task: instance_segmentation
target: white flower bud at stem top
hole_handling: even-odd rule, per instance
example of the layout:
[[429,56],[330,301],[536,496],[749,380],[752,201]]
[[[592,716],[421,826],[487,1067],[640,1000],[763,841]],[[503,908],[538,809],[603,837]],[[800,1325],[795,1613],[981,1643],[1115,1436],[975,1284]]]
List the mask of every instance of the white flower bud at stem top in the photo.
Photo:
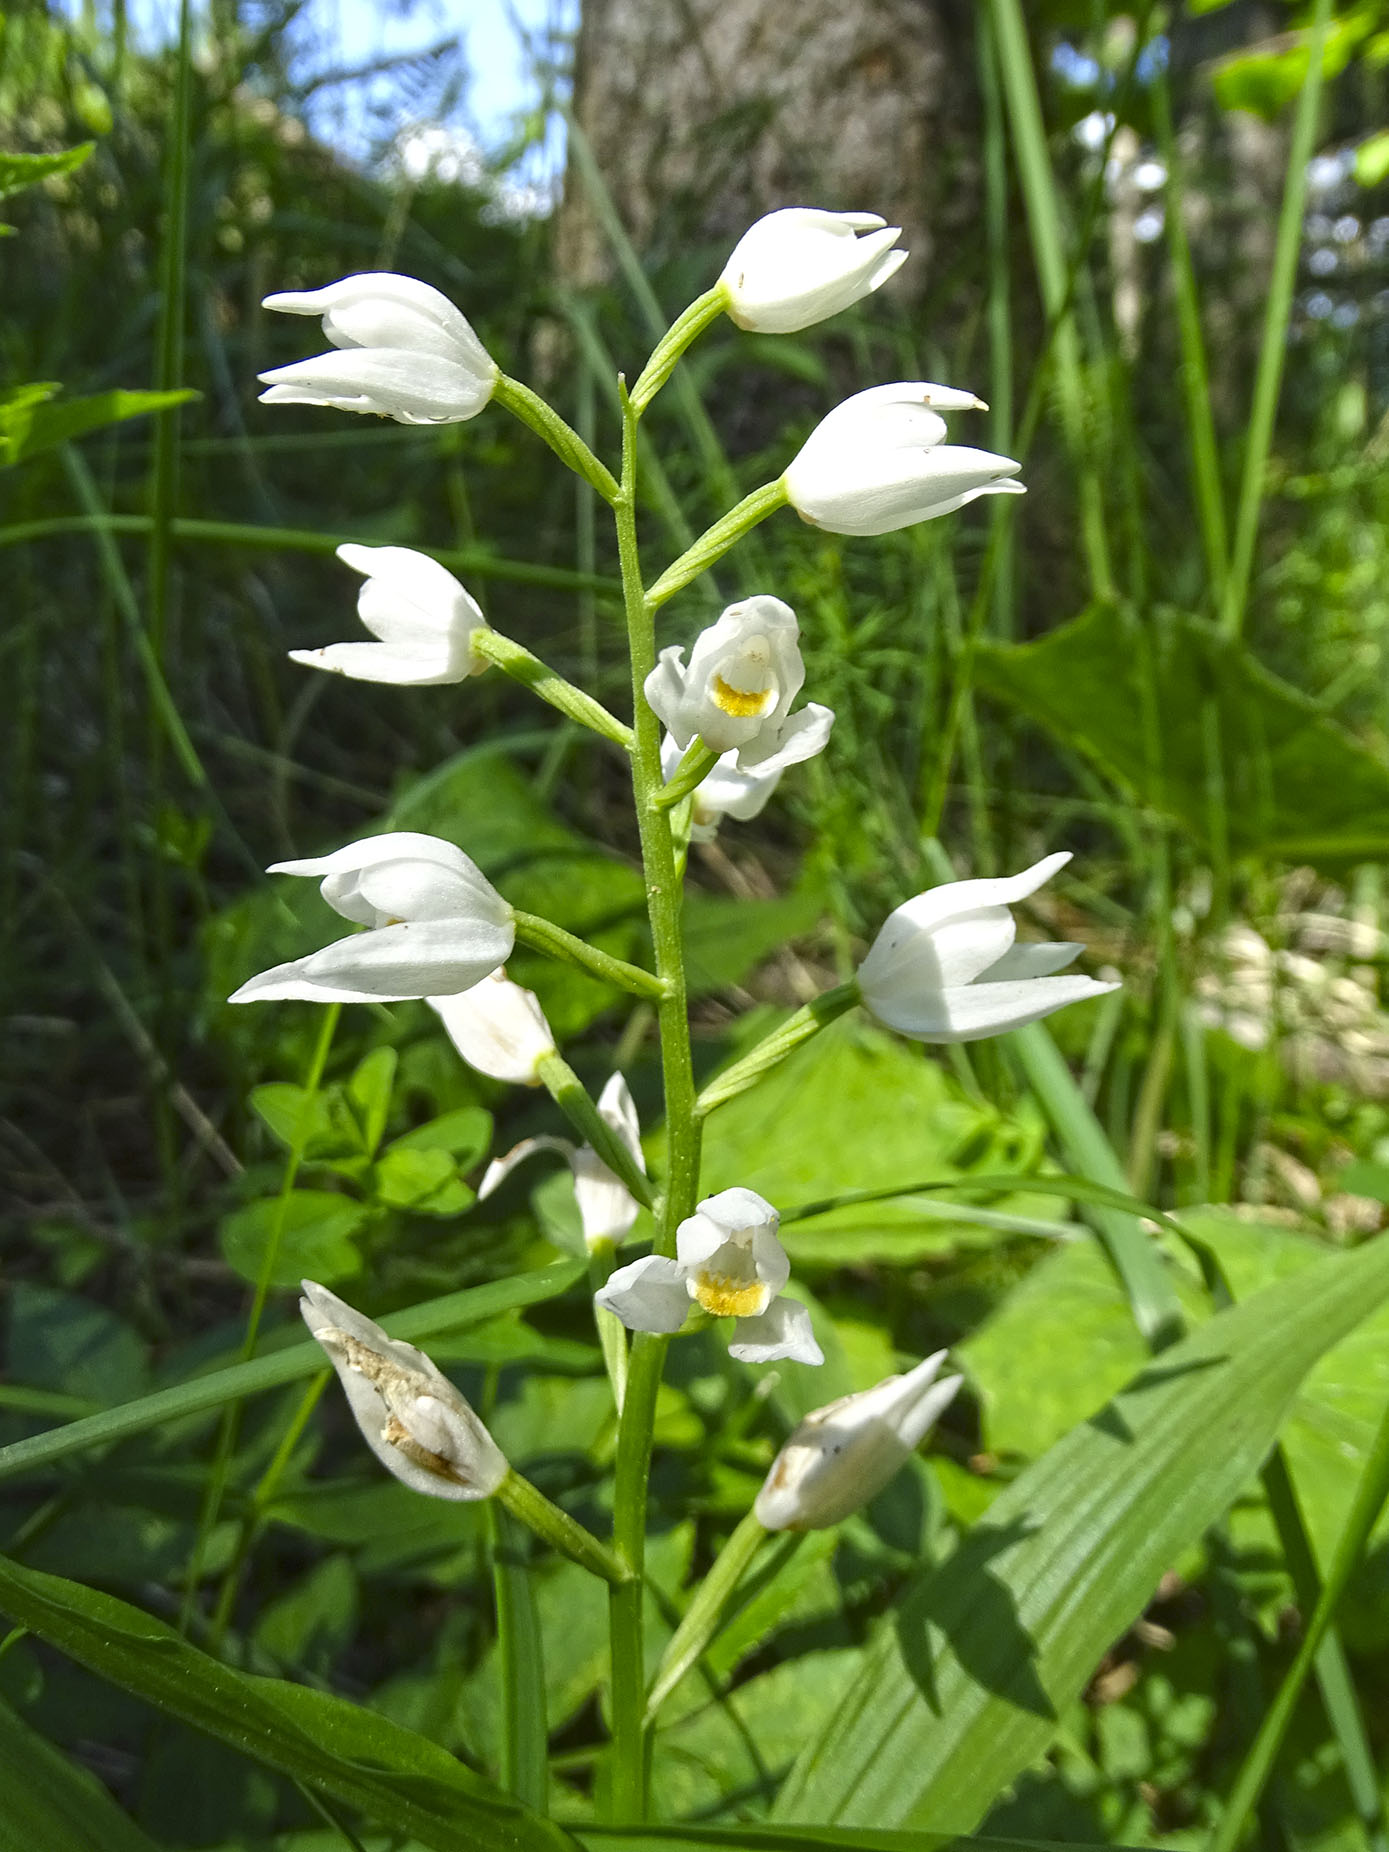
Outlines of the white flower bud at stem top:
[[737,243],[720,277],[730,319],[749,332],[794,333],[832,316],[882,286],[906,260],[907,252],[893,248],[901,231],[874,214],[833,212],[803,208],[788,208],[768,214],[754,224]]
[[505,1082],[530,1086],[539,1085],[539,1063],[556,1052],[553,1035],[535,994],[509,980],[503,970],[497,970],[470,989],[452,997],[440,996],[425,999],[440,1017],[449,1038],[464,1061],[479,1072]]
[[940,412],[983,407],[973,394],[924,382],[902,382],[861,391],[830,412],[811,434],[782,477],[789,501],[806,522],[828,531],[853,536],[874,536],[947,514],[986,494],[1023,494],[1023,485],[1013,480],[1021,466],[1014,460],[981,450],[945,445],[946,426]]
[[305,1322],[332,1362],[362,1433],[375,1454],[393,1475],[417,1492],[452,1500],[470,1501],[492,1496],[509,1473],[508,1462],[468,1402],[425,1354],[412,1345],[389,1338],[382,1329],[318,1283],[305,1280],[300,1309]]
[[284,313],[322,317],[323,331],[335,350],[262,373],[262,402],[307,404],[381,415],[409,425],[465,421],[481,411],[493,394],[500,372],[461,312],[439,291],[415,279],[390,273],[367,273],[347,277],[316,291],[276,293],[264,299],[264,307]]
[[[479,1201],[494,1193],[518,1165],[540,1151],[554,1151],[570,1165],[585,1245],[591,1251],[603,1244],[619,1244],[630,1230],[639,1210],[636,1200],[591,1146],[544,1134],[521,1141],[504,1156],[491,1162],[478,1189]],[[623,1075],[614,1072],[605,1085],[597,1101],[598,1114],[629,1152],[644,1175],[646,1168],[635,1104]]]
[[597,1304],[613,1312],[628,1329],[664,1333],[679,1331],[693,1302],[711,1316],[736,1318],[730,1355],[749,1363],[787,1359],[818,1365],[824,1361],[805,1306],[781,1294],[790,1274],[790,1262],[778,1237],[779,1213],[753,1190],[732,1187],[703,1200],[678,1227],[676,1259],[651,1254],[614,1272],[595,1296]]
[[776,1457],[754,1505],[754,1515],[766,1529],[800,1531],[830,1527],[852,1514],[883,1490],[954,1397],[964,1379],[958,1375],[936,1380],[945,1352],[934,1353],[906,1375],[889,1376],[870,1390],[851,1394],[809,1414],[792,1433]]
[[513,911],[461,849],[434,836],[411,832],[393,832],[355,842],[327,856],[273,864],[268,872],[322,878],[321,895],[342,917],[370,929],[253,977],[228,999],[235,1004],[261,1000],[300,999],[324,1002],[392,1001],[453,995],[472,987],[505,962],[514,944]]
[[758,595],[731,606],[695,640],[687,668],[683,647],[666,647],[645,683],[645,698],[683,751],[697,736],[714,753],[736,752],[738,768],[747,769],[775,759],[780,767],[809,758],[823,748],[834,720],[832,710],[812,703],[793,716],[788,712],[805,679],[798,643],[798,625],[793,611],[775,596]]
[[1106,994],[1119,986],[1081,976],[1056,976],[1084,947],[1070,941],[1015,944],[1016,926],[1008,906],[1031,895],[1071,859],[1068,853],[1057,853],[1012,878],[955,881],[933,888],[898,907],[883,925],[857,973],[862,1004],[883,1024],[910,1038],[933,1043],[960,1043],[1022,1027],[1073,1001]]
[[386,684],[423,686],[455,683],[484,671],[490,665],[470,649],[472,632],[489,628],[480,608],[456,578],[428,555],[402,547],[369,547],[349,543],[337,547],[337,557],[367,578],[358,595],[358,613],[364,625],[379,641],[340,643],[318,649],[289,651],[292,661],[355,679]]

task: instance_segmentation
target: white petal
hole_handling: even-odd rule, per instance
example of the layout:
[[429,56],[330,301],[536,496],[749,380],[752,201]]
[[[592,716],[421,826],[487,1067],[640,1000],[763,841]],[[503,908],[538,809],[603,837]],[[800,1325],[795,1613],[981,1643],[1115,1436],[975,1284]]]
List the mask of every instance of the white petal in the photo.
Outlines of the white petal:
[[434,836],[418,832],[394,831],[355,841],[325,856],[290,860],[270,865],[267,872],[304,876],[333,876],[365,870],[378,863],[411,857],[433,861],[443,867],[460,870],[472,865],[456,845]]
[[332,944],[298,962],[299,976],[321,996],[323,989],[352,993],[353,1000],[398,1001],[453,994],[466,989],[494,971],[511,953],[514,935],[509,927],[503,928],[484,920],[445,919],[403,923],[368,931]]
[[[743,748],[736,756],[740,769],[778,778],[783,770],[791,765],[803,762],[821,752],[827,743],[835,718],[833,710],[815,703],[808,703],[804,708],[788,717],[775,740],[757,741]],[[769,791],[761,797],[757,810],[765,803]],[[764,758],[760,749],[765,744],[769,748]],[[731,804],[726,809],[736,815]]]
[[694,738],[694,729],[689,717],[682,712],[686,681],[683,648],[672,646],[661,651],[656,666],[645,679],[644,692],[647,703],[668,728],[675,743],[678,757]]
[[[892,275],[907,253],[890,251],[899,233],[875,215],[788,208],[764,216],[740,239],[721,274],[731,319],[746,329],[772,333],[793,333],[827,318],[869,293]],[[859,231],[870,231],[872,236],[857,238]]]
[[[910,964],[918,940],[951,920],[1010,905],[1031,895],[1071,858],[1067,851],[1047,857],[1016,876],[949,882],[931,889],[902,904],[889,915],[858,971],[861,984],[868,990],[879,991],[892,985],[903,967]],[[1007,948],[1006,942],[995,955],[1000,957]]]
[[977,981],[988,982],[1053,975],[1069,966],[1085,948],[1081,942],[1017,942],[994,964],[984,971]]
[[733,1340],[729,1345],[729,1354],[740,1361],[755,1363],[789,1360],[814,1365],[823,1364],[823,1353],[814,1336],[808,1311],[801,1303],[785,1297],[774,1298],[762,1315],[736,1320]]
[[589,1145],[582,1145],[575,1155],[573,1166],[575,1197],[585,1242],[590,1250],[600,1242],[620,1243],[630,1230],[636,1218],[639,1206],[628,1190]]
[[299,403],[381,415],[410,425],[465,421],[478,414],[491,397],[496,377],[482,378],[449,359],[399,349],[350,349],[314,356],[258,375],[267,390],[259,396],[264,403]]
[[449,1038],[464,1061],[477,1070],[506,1083],[536,1085],[539,1062],[555,1052],[554,1039],[535,994],[514,983],[500,970],[459,995],[427,999],[440,1017]]
[[572,1166],[577,1153],[574,1145],[570,1141],[554,1136],[542,1135],[521,1140],[506,1154],[490,1163],[478,1189],[478,1201],[482,1200],[493,1194],[518,1166],[532,1156],[543,1151],[559,1154]]
[[377,1002],[382,1000],[374,992],[350,984],[316,980],[305,972],[307,959],[298,959],[277,965],[249,979],[228,998],[228,1003],[241,1004],[259,1001],[303,1000],[324,1003]]
[[465,655],[461,664],[451,652],[437,650],[413,654],[394,649],[384,643],[342,643],[315,649],[289,651],[289,658],[296,663],[361,681],[404,686],[425,686],[457,683],[467,678],[471,669],[470,659]]
[[774,1207],[753,1190],[734,1186],[702,1200],[692,1216],[682,1221],[677,1230],[677,1251],[680,1262],[688,1271],[709,1258],[732,1239],[752,1248],[757,1231],[768,1230],[775,1236],[780,1218]]
[[615,1314],[628,1329],[672,1334],[682,1326],[691,1306],[685,1283],[685,1271],[677,1262],[665,1257],[650,1255],[616,1270],[595,1296],[596,1303]]
[[462,866],[448,867],[431,860],[410,856],[380,861],[357,875],[357,893],[385,919],[409,922],[474,918],[498,927],[510,924],[511,909],[468,857],[461,857]]
[[1068,1004],[1109,993],[1120,986],[1080,976],[1054,976],[998,982],[980,982],[902,1003],[892,1001],[884,1007],[873,1006],[872,1012],[885,1025],[910,1038],[935,1043],[953,1043],[974,1040],[1022,1027]]

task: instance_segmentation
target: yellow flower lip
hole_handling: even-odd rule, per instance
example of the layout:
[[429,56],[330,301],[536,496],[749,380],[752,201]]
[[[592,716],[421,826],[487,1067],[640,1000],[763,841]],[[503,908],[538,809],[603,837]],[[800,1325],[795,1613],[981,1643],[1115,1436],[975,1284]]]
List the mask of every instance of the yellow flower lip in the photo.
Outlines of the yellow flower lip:
[[758,1280],[741,1280],[725,1274],[699,1273],[691,1276],[689,1284],[697,1303],[707,1312],[716,1317],[746,1317],[757,1316],[764,1312],[771,1296],[766,1284]]
[[738,718],[756,717],[766,713],[775,701],[775,689],[771,687],[760,690],[746,691],[735,688],[720,674],[716,673],[712,680],[711,694],[716,705],[725,713]]

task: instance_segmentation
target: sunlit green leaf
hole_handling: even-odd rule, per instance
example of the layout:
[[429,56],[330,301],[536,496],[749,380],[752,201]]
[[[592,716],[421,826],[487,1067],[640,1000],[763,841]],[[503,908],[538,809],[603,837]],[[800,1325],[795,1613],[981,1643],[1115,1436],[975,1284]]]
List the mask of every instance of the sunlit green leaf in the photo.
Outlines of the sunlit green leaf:
[[353,1241],[366,1219],[366,1210],[346,1197],[329,1191],[295,1190],[283,1205],[278,1197],[262,1199],[244,1206],[224,1219],[218,1232],[221,1250],[229,1265],[248,1282],[259,1283],[269,1254],[274,1253],[267,1278],[271,1286],[292,1287],[305,1277],[331,1283],[360,1272],[361,1260]]
[[54,175],[70,173],[83,165],[94,151],[95,143],[88,141],[70,149],[49,153],[0,153],[0,200]]
[[124,1814],[101,1783],[22,1721],[8,1706],[0,1702],[0,1789],[5,1799],[0,1811],[0,1852],[108,1852],[158,1852],[154,1843]]

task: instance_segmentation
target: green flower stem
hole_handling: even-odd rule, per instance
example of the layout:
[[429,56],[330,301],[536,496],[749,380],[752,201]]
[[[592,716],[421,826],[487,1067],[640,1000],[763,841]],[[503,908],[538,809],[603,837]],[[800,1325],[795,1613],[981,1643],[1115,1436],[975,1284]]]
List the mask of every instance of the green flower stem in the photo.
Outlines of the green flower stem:
[[[632,756],[633,783],[656,968],[661,983],[658,1016],[667,1129],[668,1175],[655,1237],[655,1252],[673,1256],[677,1225],[693,1212],[698,1186],[699,1142],[681,934],[681,886],[669,813],[658,802],[662,784],[659,722],[644,696],[644,683],[655,665],[654,604],[644,595],[636,530],[637,416],[624,394],[622,480],[615,513],[632,673],[635,746]],[[633,1575],[635,1586],[613,1588],[610,1605],[613,1818],[620,1823],[640,1822],[646,1811],[643,1609],[640,1582],[644,1564],[647,1488],[656,1403],[667,1340],[639,1332],[632,1343],[617,1442],[613,1541],[616,1554]]]
[[581,1136],[643,1207],[654,1206],[650,1183],[626,1146],[602,1117],[579,1078],[558,1053],[554,1052],[539,1061],[536,1069],[537,1077]]
[[652,612],[711,566],[756,525],[787,504],[789,499],[783,477],[756,489],[710,527],[664,571],[645,594],[646,607]]
[[556,673],[522,645],[490,628],[478,628],[471,631],[469,647],[473,655],[484,658],[566,716],[628,751],[632,749],[633,731],[592,697]]
[[708,1647],[717,1629],[724,1609],[769,1534],[751,1511],[741,1521],[722,1548],[699,1587],[663,1654],[647,1703],[646,1718],[652,1723],[660,1708]]
[[725,285],[721,281],[689,305],[658,342],[631,392],[631,403],[634,415],[639,417],[669,378],[679,360],[698,337],[727,307],[728,297]]
[[494,1495],[514,1517],[557,1551],[614,1587],[623,1587],[630,1580],[631,1572],[599,1539],[547,1498],[527,1479],[511,1468]]
[[492,398],[533,430],[572,471],[577,474],[611,505],[616,501],[619,486],[611,473],[583,440],[547,402],[523,383],[503,374],[499,378]]
[[857,981],[852,981],[828,991],[797,1011],[741,1058],[714,1078],[699,1095],[695,1105],[696,1116],[701,1121],[716,1108],[749,1089],[770,1069],[831,1022],[860,1002]]
[[670,781],[666,783],[658,795],[657,801],[663,809],[671,810],[691,795],[716,764],[720,755],[705,744],[702,738],[696,738],[686,751]]
[[[595,1303],[594,1308],[595,1325],[607,1372],[613,1390],[615,1406],[620,1417],[625,1400],[628,1369],[627,1339],[625,1329],[613,1313]],[[591,1289],[595,1295],[605,1285],[613,1270],[617,1247],[611,1239],[600,1239],[592,1244],[589,1250],[589,1276]]]
[[602,951],[542,917],[515,909],[513,916],[516,940],[561,961],[574,966],[639,997],[661,1001],[667,995],[667,985],[662,978]]

